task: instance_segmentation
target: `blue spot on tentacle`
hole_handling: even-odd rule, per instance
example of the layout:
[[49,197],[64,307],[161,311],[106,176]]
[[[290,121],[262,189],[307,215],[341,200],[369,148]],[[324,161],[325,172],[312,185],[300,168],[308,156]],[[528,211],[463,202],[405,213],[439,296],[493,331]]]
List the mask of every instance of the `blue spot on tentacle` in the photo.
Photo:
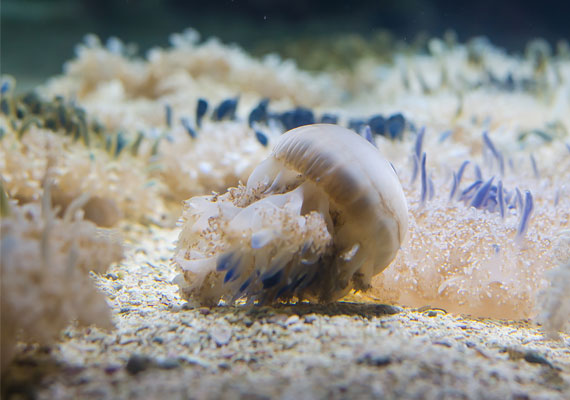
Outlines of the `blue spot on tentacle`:
[[240,286],[239,290],[238,290],[241,295],[247,288],[248,288],[252,281],[252,278],[250,277]]
[[359,133],[364,125],[366,124],[366,121],[362,119],[358,119],[352,118],[354,119],[350,119],[348,123],[348,129],[350,129],[356,132],[357,133]]
[[405,128],[405,118],[400,112],[389,117],[386,123],[388,132],[391,139],[402,138],[403,136],[403,132]]
[[197,133],[196,132],[192,127],[189,119],[185,117],[181,117],[181,122],[183,126],[191,138],[193,138],[193,139],[197,137]]
[[413,154],[412,156],[413,164],[412,171],[412,175],[410,183],[414,183],[417,177],[419,168],[419,160],[416,154]]
[[435,189],[433,181],[431,178],[428,178],[428,199],[431,200],[432,200],[435,194]]
[[446,140],[452,135],[453,131],[452,130],[448,130],[441,133],[441,134],[438,140],[439,143],[443,143]]
[[237,98],[233,98],[227,99],[222,101],[214,111],[212,119],[216,121],[220,121],[225,119],[229,119],[231,120],[235,119],[235,115],[239,98],[240,97],[235,97]]
[[486,200],[488,196],[494,177],[493,177],[489,180],[479,188],[474,197],[470,205],[476,208],[480,208],[483,207]]
[[332,114],[326,113],[322,115],[320,119],[320,123],[335,124],[339,123],[338,122],[338,116]]
[[171,128],[172,124],[172,107],[168,104],[166,104],[165,107],[165,121],[168,128]]
[[519,189],[517,187],[515,190],[516,196],[514,200],[512,201],[516,204],[514,205],[521,210],[523,209],[523,200],[522,195]]
[[282,296],[287,293],[287,294],[291,292],[290,288],[291,289],[290,285],[284,285],[278,290],[275,297],[278,298]]
[[427,193],[427,184],[426,163],[426,155],[425,151],[422,155],[421,162],[421,202],[424,203],[426,199]]
[[504,159],[502,155],[496,148],[486,132],[484,132],[482,136],[483,136],[483,141],[485,145],[491,152],[494,157],[498,162],[501,175],[505,174],[504,173]]
[[475,175],[477,180],[482,180],[482,173],[480,167],[476,164],[474,165]]
[[498,185],[498,193],[497,191],[499,208],[501,218],[504,218],[505,214],[504,206],[503,191],[503,187],[502,182],[503,181],[499,180]]
[[286,130],[290,130],[298,127],[315,123],[315,120],[313,112],[310,109],[302,107],[298,107],[292,110],[287,111],[278,116],[279,119],[283,125]]
[[202,119],[206,113],[208,109],[208,103],[205,99],[201,98],[199,98],[197,103],[196,112],[196,123],[199,129],[201,126]]
[[283,274],[283,270],[280,269],[272,275],[266,277],[261,279],[263,286],[264,289],[270,288],[278,284],[280,281]]
[[520,237],[524,235],[528,227],[528,223],[533,210],[533,200],[531,192],[526,190],[525,194],[524,207],[522,213],[517,231],[517,235]]
[[125,138],[123,133],[122,132],[118,132],[117,134],[116,143],[115,153],[115,157],[119,156],[119,155],[127,144],[127,140]]
[[381,115],[375,115],[377,116],[372,116],[368,121],[368,126],[369,124],[370,128],[374,134],[383,135],[387,134],[386,133],[386,122],[385,118]]
[[493,196],[489,196],[485,201],[482,208],[492,213],[495,212],[497,205],[498,204],[496,198]]
[[462,201],[470,199],[474,193],[482,183],[482,181],[481,180],[477,180],[464,190],[461,193],[460,198],[459,196],[459,201]]
[[248,119],[248,123],[251,128],[255,122],[263,123],[267,122],[268,117],[268,113],[267,108],[270,100],[266,98],[261,100],[257,106],[250,112]]
[[423,141],[425,133],[425,127],[422,127],[418,133],[416,139],[414,146],[415,154],[419,160],[421,158],[423,143]]
[[491,150],[492,154],[496,157],[498,157],[499,153],[498,151],[490,139],[487,133],[488,132],[483,132],[483,140],[485,145]]
[[262,146],[266,147],[268,144],[268,139],[266,135],[262,132],[258,130],[256,130],[255,133],[257,139]]
[[470,161],[467,160],[463,162],[458,171],[457,176],[457,186],[459,187],[465,169],[470,162]]
[[533,154],[530,154],[530,159],[531,163],[535,178],[538,179],[540,176],[535,158],[534,158]]
[[1,84],[0,89],[0,94],[3,95],[9,91],[10,87],[10,82],[7,80],[6,80]]
[[224,283],[226,283],[231,280],[237,279],[239,276],[239,274],[234,276],[236,270],[236,266],[235,266],[228,270],[224,278]]
[[454,171],[453,173],[452,182],[452,186],[449,198],[449,200],[452,200],[454,197],[457,190],[458,184],[457,174]]
[[217,261],[217,265],[216,270],[219,271],[224,271],[229,269],[232,265],[232,261],[234,254],[232,253],[227,253],[220,256]]
[[372,132],[369,125],[365,125],[363,129],[362,130],[362,136],[370,143],[374,145],[375,145],[374,141],[373,140]]

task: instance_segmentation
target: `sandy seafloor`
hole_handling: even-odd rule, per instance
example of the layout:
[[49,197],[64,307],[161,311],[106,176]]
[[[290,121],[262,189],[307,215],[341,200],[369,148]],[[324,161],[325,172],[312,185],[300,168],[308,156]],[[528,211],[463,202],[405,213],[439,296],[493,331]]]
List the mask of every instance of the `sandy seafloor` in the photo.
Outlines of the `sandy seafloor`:
[[7,377],[9,392],[22,394],[24,398],[57,399],[210,399],[220,398],[267,399],[359,398],[506,399],[566,399],[570,390],[570,337],[563,335],[560,341],[547,340],[538,327],[529,322],[483,319],[451,314],[439,309],[410,309],[368,302],[368,298],[356,297],[328,305],[297,304],[276,306],[192,307],[179,297],[176,286],[170,283],[174,276],[170,261],[177,232],[153,227],[131,226],[124,229],[128,247],[126,260],[95,280],[108,297],[116,329],[108,332],[94,328],[66,329],[59,344],[50,348],[20,344],[21,350]]
[[[125,259],[101,275],[90,274],[112,309],[114,329],[106,331],[93,327],[68,327],[61,333],[59,342],[51,346],[19,343],[15,359],[2,378],[3,395],[7,398],[70,399],[274,399],[344,399],[369,398],[456,399],[570,399],[570,335],[561,333],[559,340],[548,339],[535,322],[474,318],[425,305],[415,309],[383,304],[370,296],[354,295],[332,304],[279,304],[275,306],[238,306],[199,307],[181,298],[173,280],[178,273],[172,260],[180,228],[169,229],[131,222],[122,222],[120,229],[126,243]],[[479,106],[480,117],[495,112],[507,120],[527,116],[534,126],[542,127],[546,113],[522,96],[519,104],[511,97],[502,98],[491,90],[491,97],[461,97],[460,108]],[[434,114],[447,124],[456,112],[455,97],[425,97],[433,100],[427,107],[422,98],[411,95],[383,110],[397,107],[421,110],[427,115]],[[434,136],[449,125],[430,123],[428,117],[410,112],[413,121],[419,124],[428,121],[432,159],[445,158]],[[466,141],[465,146],[481,149],[480,127],[464,112],[465,131],[477,132],[470,137],[458,124],[458,135]],[[513,214],[502,238],[507,258],[514,233],[517,216]],[[543,198],[541,207],[552,214],[567,212],[567,189],[562,184],[561,206],[548,208]],[[406,160],[413,141],[387,145],[383,147],[399,150],[401,160]],[[545,151],[537,161],[543,162],[545,176],[561,165],[549,165],[550,152]],[[426,257],[420,251],[413,259],[401,261],[400,268]],[[415,237],[430,236],[418,221]],[[363,115],[376,106],[363,97]],[[194,105],[182,98],[176,106],[193,110]],[[423,215],[417,200],[409,200],[418,216]],[[515,268],[528,260],[518,255],[512,262]],[[537,242],[535,232],[550,222],[529,228]],[[132,113],[132,119],[146,113],[143,107]],[[485,100],[498,98],[499,109]],[[490,222],[496,215],[481,212]],[[163,103],[156,113],[162,121]],[[525,157],[527,178],[532,173]],[[112,106],[107,111],[113,120],[115,110]],[[442,225],[432,216],[432,227]],[[444,192],[441,203],[446,205],[448,194]],[[476,215],[477,210],[470,209],[466,216]],[[464,210],[453,207],[458,216]],[[541,116],[535,124],[534,113]],[[107,88],[116,88],[114,80]],[[456,158],[468,157],[461,152]],[[90,105],[96,112],[98,104]],[[560,101],[562,108],[569,102]]]

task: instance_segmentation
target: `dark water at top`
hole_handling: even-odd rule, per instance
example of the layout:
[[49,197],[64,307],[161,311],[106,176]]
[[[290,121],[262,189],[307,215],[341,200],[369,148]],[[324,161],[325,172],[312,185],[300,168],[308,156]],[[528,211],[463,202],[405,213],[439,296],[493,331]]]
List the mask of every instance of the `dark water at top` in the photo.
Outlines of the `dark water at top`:
[[[156,45],[167,46],[169,34],[190,27],[197,29],[203,37],[216,36],[225,42],[236,42],[255,55],[276,51],[287,57],[296,58],[301,66],[307,68],[320,68],[322,64],[303,63],[305,54],[324,40],[333,41],[343,34],[356,34],[366,40],[381,30],[388,30],[395,40],[411,43],[421,34],[425,36],[441,36],[446,29],[453,29],[461,42],[478,35],[488,36],[493,43],[513,51],[522,51],[526,42],[536,37],[543,37],[554,45],[559,39],[570,39],[570,2],[562,1],[429,1],[410,0],[390,1],[354,1],[252,0],[248,1],[120,0],[1,0],[1,72],[11,74],[27,86],[38,84],[48,77],[61,72],[62,63],[73,56],[73,47],[88,33],[95,33],[104,39],[114,35],[125,41],[138,43],[141,52]],[[304,47],[291,45],[308,40]]]

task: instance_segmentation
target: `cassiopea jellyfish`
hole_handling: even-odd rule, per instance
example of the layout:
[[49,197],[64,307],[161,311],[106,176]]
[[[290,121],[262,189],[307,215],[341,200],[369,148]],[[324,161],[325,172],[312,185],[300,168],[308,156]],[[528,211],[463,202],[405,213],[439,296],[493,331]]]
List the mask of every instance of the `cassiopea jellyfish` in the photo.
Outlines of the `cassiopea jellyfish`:
[[256,167],[245,185],[229,189],[225,194],[194,197],[185,202],[182,225],[174,260],[183,273],[177,280],[183,296],[205,305],[215,305],[221,300],[230,304],[241,298],[262,303],[293,299],[328,302],[341,298],[351,290],[367,290],[372,277],[386,268],[394,258],[405,237],[408,223],[407,206],[402,187],[394,169],[375,146],[354,132],[336,125],[316,124],[303,126],[289,131],[281,136],[269,157]]

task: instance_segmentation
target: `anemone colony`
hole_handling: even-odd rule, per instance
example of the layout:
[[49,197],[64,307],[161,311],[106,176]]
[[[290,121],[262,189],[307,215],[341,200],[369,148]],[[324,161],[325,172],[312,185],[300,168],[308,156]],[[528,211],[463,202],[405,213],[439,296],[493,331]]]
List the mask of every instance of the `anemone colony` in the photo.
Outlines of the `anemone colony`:
[[[235,46],[227,46],[212,38],[202,42],[194,30],[172,36],[170,48],[151,50],[144,59],[114,38],[104,47],[97,38],[89,35],[60,75],[30,93],[18,95],[14,79],[2,76],[0,111],[0,171],[3,189],[2,218],[2,274],[13,268],[13,257],[6,257],[5,248],[22,249],[43,235],[25,235],[31,222],[40,233],[60,220],[67,224],[84,219],[106,228],[140,223],[174,227],[181,201],[186,200],[180,239],[173,260],[186,279],[178,279],[182,294],[206,303],[229,302],[242,298],[258,302],[290,299],[335,300],[352,288],[365,290],[379,301],[391,301],[410,306],[430,305],[481,316],[516,318],[535,316],[541,303],[545,321],[567,321],[568,301],[559,279],[549,294],[547,282],[565,276],[569,257],[570,107],[570,60],[567,44],[560,43],[555,55],[543,41],[531,42],[524,57],[509,55],[479,37],[461,45],[450,37],[428,41],[427,52],[399,51],[387,62],[370,54],[352,63],[353,71],[306,72],[272,54],[258,61]],[[274,165],[291,134],[283,132],[314,123],[333,124],[319,130],[319,140],[339,161],[355,142],[387,160],[361,173],[340,168],[339,191],[350,193],[366,175],[387,177],[390,186],[398,175],[408,207],[408,235],[367,231],[365,224],[344,213],[343,202],[303,169],[281,170]],[[54,207],[39,217],[36,210],[43,199]],[[343,165],[357,165],[369,158],[355,155]],[[392,222],[404,226],[404,212],[398,209]],[[389,249],[379,262],[374,254],[386,243]],[[76,256],[74,246],[60,246],[60,250]],[[105,265],[119,257],[95,257]],[[337,133],[347,128],[356,132],[347,136]],[[554,322],[551,329],[563,329],[564,323]],[[297,230],[287,228],[292,220],[297,221]],[[353,228],[343,231],[340,222]]]

